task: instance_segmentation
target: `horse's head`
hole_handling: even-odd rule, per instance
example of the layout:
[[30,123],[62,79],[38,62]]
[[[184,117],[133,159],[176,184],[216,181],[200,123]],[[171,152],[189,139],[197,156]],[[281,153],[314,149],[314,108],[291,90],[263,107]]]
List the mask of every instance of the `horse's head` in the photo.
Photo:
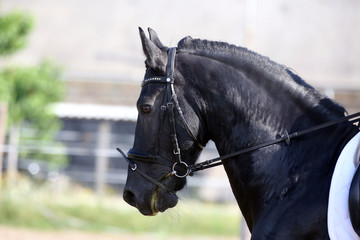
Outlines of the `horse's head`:
[[176,192],[184,187],[188,170],[188,165],[194,164],[202,149],[201,143],[208,141],[204,137],[204,131],[201,127],[199,116],[199,107],[195,105],[196,101],[184,91],[185,79],[177,67],[176,48],[169,49],[162,44],[154,31],[149,28],[150,39],[148,39],[142,29],[139,29],[143,48],[146,58],[146,71],[140,96],[137,102],[138,117],[133,148],[128,153],[130,165],[126,185],[124,191],[124,200],[137,208],[143,215],[154,215],[176,205],[178,200]]

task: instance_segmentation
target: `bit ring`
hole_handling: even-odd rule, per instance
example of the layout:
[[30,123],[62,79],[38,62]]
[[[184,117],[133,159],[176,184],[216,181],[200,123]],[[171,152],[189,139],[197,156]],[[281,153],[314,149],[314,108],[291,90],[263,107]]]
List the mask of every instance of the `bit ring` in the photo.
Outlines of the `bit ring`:
[[[179,162],[175,162],[172,168],[172,170],[175,176],[179,178],[183,178],[188,176],[190,172],[188,168],[188,164],[184,163],[186,162],[181,161]],[[175,168],[177,164],[181,164],[185,166],[186,170],[186,173],[182,175],[177,174],[177,170],[176,172]]]

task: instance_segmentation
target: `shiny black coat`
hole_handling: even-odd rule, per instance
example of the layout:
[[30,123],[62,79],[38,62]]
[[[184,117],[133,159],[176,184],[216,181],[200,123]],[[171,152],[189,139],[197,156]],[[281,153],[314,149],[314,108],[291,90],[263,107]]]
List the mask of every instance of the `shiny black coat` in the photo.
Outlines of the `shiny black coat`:
[[[174,87],[187,122],[202,143],[213,140],[220,155],[224,155],[277,138],[286,131],[290,133],[308,128],[325,122],[343,117],[346,110],[307,84],[289,69],[247,49],[225,43],[194,39],[187,37],[179,42],[176,58]],[[336,126],[317,131],[293,140],[289,146],[284,143],[277,144],[224,161],[224,166],[230,182],[234,195],[252,233],[252,239],[328,239],[327,226],[327,206],[331,178],[337,158],[345,144],[360,130],[350,123],[343,123]],[[157,137],[160,123],[156,122],[163,96],[163,85],[153,84],[143,88],[137,104],[139,112],[134,148],[149,152],[153,152],[155,139],[160,142],[160,154],[165,158],[172,159],[165,117],[160,138]],[[138,208],[144,215],[153,215],[177,204],[174,195],[160,189],[129,170],[129,174],[124,196],[125,200]],[[145,77],[165,75],[165,67],[167,59],[166,47],[162,45],[155,32],[150,29],[150,40],[140,28],[140,33],[145,54],[147,69]],[[148,173],[157,178],[172,189],[179,190],[184,186],[185,180],[174,177],[162,178],[167,171],[166,166],[160,166],[156,164],[140,163],[139,167],[146,169]],[[187,135],[182,126],[178,124],[178,132],[183,161],[193,165],[201,151]],[[142,106],[150,106],[152,110],[151,114],[142,112]]]

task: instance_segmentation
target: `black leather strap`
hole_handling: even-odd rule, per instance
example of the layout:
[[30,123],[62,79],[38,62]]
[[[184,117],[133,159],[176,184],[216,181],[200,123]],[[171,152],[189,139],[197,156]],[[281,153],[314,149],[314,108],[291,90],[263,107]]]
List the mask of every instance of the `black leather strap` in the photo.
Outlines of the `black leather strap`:
[[285,141],[289,146],[292,139],[302,136],[309,133],[313,132],[347,121],[354,123],[360,121],[360,112],[338,119],[318,125],[301,131],[295,132],[290,134],[286,132],[282,137],[257,145],[244,149],[225,155],[192,165],[189,166],[190,173],[193,174],[194,172],[202,170],[221,165],[224,164],[220,161],[227,159],[254,151],[271,145]]
[[145,178],[151,182],[164,190],[175,194],[175,191],[166,186],[159,181],[153,178],[138,168],[136,164],[129,159],[121,149],[117,148],[116,148],[117,150],[123,157],[128,163],[132,171],[136,171],[137,172]]
[[176,49],[174,46],[173,48],[169,48],[168,53],[168,61],[166,66],[166,70],[167,78],[171,79],[173,84],[175,64]]

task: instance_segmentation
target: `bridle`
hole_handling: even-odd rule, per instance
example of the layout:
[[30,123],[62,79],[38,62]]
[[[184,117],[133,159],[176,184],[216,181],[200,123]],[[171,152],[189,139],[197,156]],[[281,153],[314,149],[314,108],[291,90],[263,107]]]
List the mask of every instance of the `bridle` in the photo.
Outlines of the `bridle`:
[[[175,111],[176,110],[179,117],[188,134],[194,142],[200,149],[204,148],[188,125],[178,101],[173,84],[174,84],[174,70],[175,64],[176,48],[169,48],[168,53],[168,61],[166,67],[166,77],[153,77],[144,79],[141,85],[141,87],[151,83],[160,83],[165,84],[165,93],[163,103],[160,108],[160,114],[159,119],[160,125],[157,136],[158,138],[155,144],[155,148],[156,156],[148,153],[144,153],[135,149],[130,149],[127,154],[127,157],[118,147],[117,149],[127,161],[132,171],[136,171],[151,182],[169,192],[175,192],[171,189],[170,189],[159,181],[153,178],[138,168],[136,163],[131,160],[143,162],[155,163],[171,167],[172,171],[166,175],[167,177],[173,175],[179,178],[184,178],[191,174],[188,164],[181,159],[181,152],[177,135]],[[170,135],[171,138],[173,151],[172,152],[176,160],[175,163],[159,155],[160,142],[159,140],[162,124],[164,120],[165,111],[169,113],[169,121],[172,133]],[[182,174],[179,170],[185,170]]]
[[[199,148],[203,149],[204,147],[198,140],[193,132],[190,128],[184,116],[178,101],[174,88],[174,71],[176,48],[169,48],[168,53],[168,61],[166,67],[166,77],[153,77],[144,79],[141,86],[143,87],[148,84],[153,83],[161,83],[166,85],[166,91],[163,103],[160,110],[160,126],[158,136],[159,138],[162,124],[164,119],[164,115],[166,111],[169,113],[169,120],[172,130],[171,137],[173,148],[173,154],[176,160],[175,162],[164,158],[159,155],[159,139],[156,142],[155,148],[158,155],[153,155],[148,153],[144,153],[134,149],[130,149],[126,156],[122,150],[118,148],[117,149],[128,163],[132,171],[136,171],[151,182],[161,188],[171,193],[175,193],[175,191],[166,186],[159,181],[150,176],[143,171],[139,169],[134,161],[137,161],[151,163],[155,163],[171,167],[172,171],[165,176],[168,177],[173,175],[179,178],[184,178],[188,176],[193,176],[194,172],[218,166],[223,164],[222,160],[245,154],[262,148],[282,142],[286,142],[287,145],[290,145],[292,139],[299,137],[303,135],[347,121],[354,123],[360,121],[360,112],[335,120],[331,121],[312,127],[308,129],[289,134],[286,130],[282,136],[276,139],[228,154],[201,162],[196,164],[190,165],[181,160],[181,151],[179,146],[176,128],[176,124],[175,109],[188,134]],[[180,169],[186,171],[183,173],[179,173]]]

